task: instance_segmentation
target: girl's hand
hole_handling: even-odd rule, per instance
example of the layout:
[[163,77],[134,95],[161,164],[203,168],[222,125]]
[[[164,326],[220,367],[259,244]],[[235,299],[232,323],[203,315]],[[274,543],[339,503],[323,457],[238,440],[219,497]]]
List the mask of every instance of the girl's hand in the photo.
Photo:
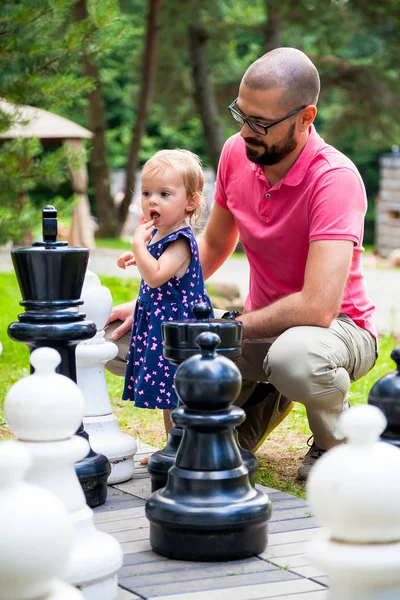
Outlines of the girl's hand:
[[126,252],[125,252],[118,258],[117,262],[117,266],[121,268],[122,269],[124,269],[129,266],[137,264],[136,263],[135,258],[133,253],[128,251]]
[[155,228],[154,225],[154,219],[144,223],[140,225],[136,230],[132,239],[132,248],[136,243],[141,245],[147,243],[151,239],[151,235]]

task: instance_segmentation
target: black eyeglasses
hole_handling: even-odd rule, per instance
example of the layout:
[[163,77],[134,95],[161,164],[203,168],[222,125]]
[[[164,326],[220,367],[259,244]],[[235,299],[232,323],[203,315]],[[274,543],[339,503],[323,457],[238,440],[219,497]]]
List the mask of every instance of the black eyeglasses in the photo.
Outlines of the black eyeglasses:
[[236,98],[228,107],[231,114],[234,119],[242,126],[246,123],[253,131],[261,135],[267,135],[268,129],[278,124],[304,109],[308,105],[304,105],[292,111],[283,117],[267,125],[262,124],[246,117],[235,109],[238,98]]

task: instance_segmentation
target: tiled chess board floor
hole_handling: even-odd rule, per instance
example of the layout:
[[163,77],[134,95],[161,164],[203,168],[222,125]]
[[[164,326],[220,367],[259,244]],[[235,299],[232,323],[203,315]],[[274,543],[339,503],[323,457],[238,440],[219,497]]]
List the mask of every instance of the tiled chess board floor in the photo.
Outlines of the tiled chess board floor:
[[118,600],[150,599],[165,600],[261,600],[271,599],[302,600],[325,600],[327,596],[327,577],[311,564],[305,553],[305,545],[316,533],[317,527],[304,500],[270,488],[257,486],[269,494],[273,504],[273,514],[268,526],[269,536],[267,550],[258,556],[243,560],[218,563],[200,563],[167,559],[152,552],[149,541],[149,524],[145,516],[145,501],[150,492],[150,481],[146,467],[139,465],[140,458],[151,453],[155,448],[141,444],[135,459],[136,464],[134,480],[109,487],[108,499],[104,505],[95,509],[95,521],[99,530],[110,533],[120,542],[124,555],[124,564],[119,573],[120,594]]

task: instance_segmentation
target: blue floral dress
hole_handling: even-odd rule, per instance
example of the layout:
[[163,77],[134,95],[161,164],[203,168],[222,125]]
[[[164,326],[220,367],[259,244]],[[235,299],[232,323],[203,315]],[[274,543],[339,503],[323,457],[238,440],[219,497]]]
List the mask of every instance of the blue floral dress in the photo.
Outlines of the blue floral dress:
[[177,405],[177,397],[174,384],[174,377],[177,367],[163,357],[162,346],[161,323],[167,321],[193,319],[191,307],[198,302],[206,302],[211,306],[211,302],[206,292],[200,263],[197,243],[190,227],[185,227],[156,242],[148,244],[147,248],[154,258],[159,259],[169,244],[181,237],[186,238],[190,244],[191,254],[191,262],[183,277],[173,277],[163,285],[153,289],[142,280],[135,310],[127,362],[123,399],[134,401],[137,408],[174,409]]

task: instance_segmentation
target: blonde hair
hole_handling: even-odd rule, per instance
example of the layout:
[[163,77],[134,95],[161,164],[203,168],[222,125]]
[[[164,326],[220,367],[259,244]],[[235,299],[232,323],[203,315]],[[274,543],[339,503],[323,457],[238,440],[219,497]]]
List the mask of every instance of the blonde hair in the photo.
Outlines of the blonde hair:
[[168,169],[173,169],[178,172],[181,178],[187,194],[192,200],[193,208],[187,211],[189,220],[192,225],[197,223],[201,217],[205,206],[205,200],[202,193],[204,185],[204,175],[200,159],[197,155],[187,150],[177,148],[173,150],[162,150],[155,153],[144,165],[142,171],[142,176],[154,173],[164,172]]

